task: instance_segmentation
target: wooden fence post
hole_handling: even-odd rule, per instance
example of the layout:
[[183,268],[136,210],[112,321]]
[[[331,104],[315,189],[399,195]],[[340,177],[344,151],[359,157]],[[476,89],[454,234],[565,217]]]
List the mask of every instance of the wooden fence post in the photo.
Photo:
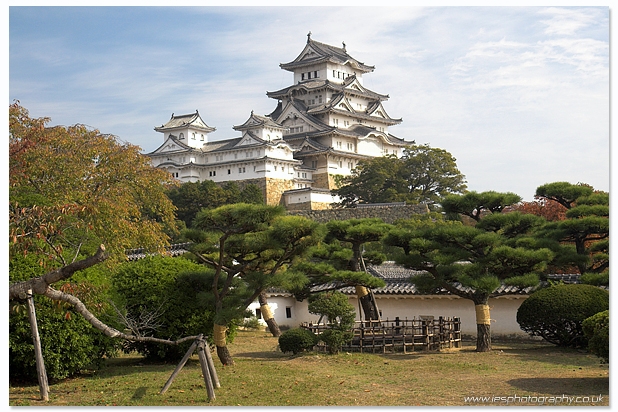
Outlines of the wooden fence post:
[[425,349],[424,350],[428,351],[430,347],[429,330],[429,321],[424,319],[421,321],[422,329],[422,334],[423,336]]

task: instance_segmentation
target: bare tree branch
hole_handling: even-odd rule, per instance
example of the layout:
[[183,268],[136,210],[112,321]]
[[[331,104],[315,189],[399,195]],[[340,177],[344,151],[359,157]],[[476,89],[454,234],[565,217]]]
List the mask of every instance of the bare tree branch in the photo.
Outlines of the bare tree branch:
[[25,299],[28,290],[31,289],[34,294],[44,295],[48,287],[52,284],[58,281],[70,278],[76,271],[82,270],[90,267],[103,261],[107,258],[104,245],[100,245],[96,253],[92,256],[82,260],[74,262],[70,264],[49,272],[42,276],[30,279],[26,281],[17,282],[9,286],[9,300],[18,299]]
[[151,342],[172,345],[176,345],[186,341],[197,339],[197,336],[190,336],[174,341],[150,337],[136,336],[123,333],[105,324],[95,317],[77,297],[48,287],[43,295],[57,301],[62,301],[71,304],[77,312],[83,316],[87,321],[97,329],[101,331],[107,336],[114,338],[121,338],[127,340],[139,342]]

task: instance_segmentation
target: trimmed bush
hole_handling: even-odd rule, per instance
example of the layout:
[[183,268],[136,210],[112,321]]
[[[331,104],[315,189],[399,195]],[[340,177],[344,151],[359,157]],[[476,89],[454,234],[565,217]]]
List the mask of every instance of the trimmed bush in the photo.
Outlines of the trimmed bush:
[[[113,280],[121,304],[131,318],[138,320],[150,316],[152,321],[150,327],[139,331],[145,336],[174,340],[187,336],[203,334],[207,335],[213,330],[214,302],[210,290],[212,283],[212,270],[181,257],[166,257],[156,256],[137,261],[124,263],[118,269]],[[180,345],[172,346],[164,344],[137,342],[126,343],[124,350],[128,352],[135,350],[151,360],[175,361],[181,358],[193,342],[187,341]]]
[[551,343],[561,346],[574,347],[587,347],[588,341],[582,329],[582,322],[587,318],[599,312],[609,309],[609,295],[607,291],[594,286],[582,284],[560,284],[536,291],[522,303],[517,313],[517,321],[523,330],[533,336],[539,336]]
[[319,340],[323,341],[326,345],[327,349],[330,354],[337,354],[340,350],[343,344],[352,340],[353,336],[352,330],[356,314],[354,308],[349,302],[348,297],[338,290],[331,292],[325,292],[310,296],[308,305],[309,313],[316,314],[325,317],[328,321],[328,328],[319,335]]
[[588,350],[592,353],[603,359],[605,362],[609,362],[609,345],[610,347],[609,338],[609,310],[600,312],[584,320],[582,323],[583,332],[588,340]]
[[309,330],[302,328],[293,328],[283,333],[279,338],[279,347],[283,353],[292,352],[294,355],[304,351],[310,351],[317,344],[318,338]]

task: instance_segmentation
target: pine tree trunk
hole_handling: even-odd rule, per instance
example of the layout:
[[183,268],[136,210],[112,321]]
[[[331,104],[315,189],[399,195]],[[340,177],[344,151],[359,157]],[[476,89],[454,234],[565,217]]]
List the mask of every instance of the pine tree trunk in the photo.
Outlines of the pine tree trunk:
[[356,292],[363,311],[365,321],[375,320],[379,320],[378,314],[375,308],[371,294],[366,287],[362,286],[356,286]]
[[272,318],[265,320],[265,321],[272,336],[276,337],[280,337],[281,335],[281,331],[277,323],[274,318]]
[[491,341],[490,318],[490,312],[489,307],[487,304],[487,298],[475,303],[477,330],[476,352],[486,352],[491,351]]
[[269,307],[265,292],[261,292],[258,298],[260,305],[260,309],[262,316],[266,323],[271,333],[274,337],[278,337],[282,335],[279,327],[272,314]]
[[484,324],[477,324],[477,333],[476,352],[486,352],[491,351],[491,340],[490,325]]
[[216,348],[217,350],[217,354],[221,362],[224,366],[231,366],[235,365],[235,364],[230,354],[227,346],[218,346],[217,344]]
[[228,328],[224,325],[215,324],[213,332],[214,336],[214,342],[216,346],[218,356],[221,362],[225,366],[231,366],[235,364],[231,356],[227,347],[226,340],[227,342],[226,332]]

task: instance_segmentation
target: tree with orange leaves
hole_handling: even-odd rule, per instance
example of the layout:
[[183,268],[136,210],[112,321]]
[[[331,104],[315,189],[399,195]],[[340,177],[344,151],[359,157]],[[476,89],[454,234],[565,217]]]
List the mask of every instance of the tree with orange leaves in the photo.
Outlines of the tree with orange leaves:
[[102,133],[82,125],[49,127],[50,118],[31,118],[25,108],[16,102],[9,106],[9,256],[11,260],[26,256],[36,256],[44,272],[41,276],[10,272],[9,300],[12,304],[32,301],[32,295],[39,295],[70,306],[93,326],[108,336],[136,340],[141,338],[125,334],[101,322],[67,286],[75,273],[105,261],[111,263],[123,260],[126,248],[144,247],[153,250],[168,245],[167,232],[174,227],[174,207],[165,194],[166,187],[174,182],[170,174],[151,166],[149,159],[141,154],[139,147],[121,142],[114,136]]

